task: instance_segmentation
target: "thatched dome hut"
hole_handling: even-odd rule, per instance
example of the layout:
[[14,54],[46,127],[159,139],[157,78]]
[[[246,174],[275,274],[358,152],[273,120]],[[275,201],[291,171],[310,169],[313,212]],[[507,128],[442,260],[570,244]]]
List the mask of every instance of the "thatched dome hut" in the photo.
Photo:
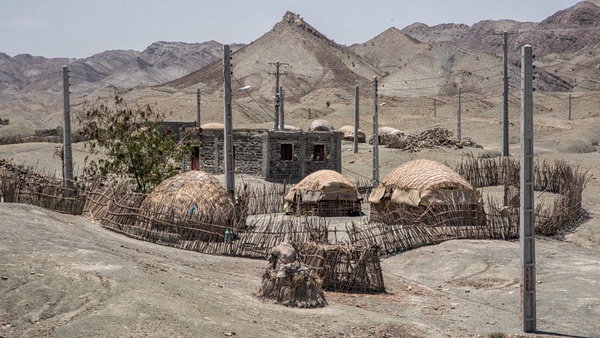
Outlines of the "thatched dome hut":
[[[354,126],[350,125],[346,125],[339,128],[338,131],[342,133],[342,139],[348,141],[354,141],[354,132],[355,130]],[[358,142],[361,143],[365,143],[366,141],[366,135],[364,131],[360,129],[358,129]]]
[[418,159],[407,162],[399,166],[389,173],[383,182],[370,193],[369,200],[371,204],[370,215],[372,221],[391,222],[405,221],[435,225],[453,225],[457,222],[463,224],[479,225],[486,221],[483,212],[483,206],[480,194],[470,183],[448,166],[439,162],[423,159]]
[[335,129],[332,123],[323,119],[317,119],[312,121],[309,127],[310,132],[311,131],[334,131]]
[[206,124],[202,124],[201,127],[204,130],[224,130],[224,124],[220,123],[204,123]]
[[[378,128],[379,144],[381,145],[385,145],[389,143],[389,141],[395,138],[395,136],[400,136],[404,135],[403,132],[395,128],[389,127],[384,127],[380,127]],[[369,144],[373,144],[373,135],[371,135],[369,139]]]
[[217,240],[223,240],[226,229],[231,228],[234,212],[234,206],[225,189],[215,177],[204,172],[195,170],[181,173],[162,182],[145,198],[141,205],[140,209],[148,215],[148,220],[142,221],[141,225],[148,229],[180,234],[186,239]]
[[296,126],[290,125],[284,125],[284,129],[282,130],[289,131],[301,131],[301,128]]
[[362,197],[355,186],[346,177],[335,171],[331,170],[319,170],[307,176],[297,184],[293,186],[284,198],[288,206],[288,212],[295,214],[314,215],[327,217],[336,216],[353,216],[361,214],[361,203]]

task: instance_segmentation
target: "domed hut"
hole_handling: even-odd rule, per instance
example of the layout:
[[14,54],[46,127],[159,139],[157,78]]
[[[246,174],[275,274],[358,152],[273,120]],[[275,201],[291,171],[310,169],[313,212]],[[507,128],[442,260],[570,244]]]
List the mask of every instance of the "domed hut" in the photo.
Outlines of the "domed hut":
[[301,128],[296,126],[290,125],[284,125],[284,126],[283,130],[288,131],[301,131]]
[[[338,131],[342,133],[342,139],[348,141],[354,141],[354,132],[355,130],[354,126],[350,125],[346,125],[339,128]],[[358,142],[361,143],[365,143],[366,141],[366,135],[364,131],[360,129],[358,129]]]
[[312,121],[309,127],[309,131],[334,131],[335,129],[332,123],[323,119],[317,119]]
[[175,234],[179,238],[187,240],[218,241],[223,241],[227,229],[233,230],[234,206],[225,189],[215,177],[202,171],[188,171],[170,178],[159,184],[142,202],[140,209],[148,217],[140,218],[140,226],[150,230]]
[[326,217],[341,216],[356,216],[361,214],[361,203],[362,197],[355,186],[344,176],[337,172],[332,170],[319,170],[307,176],[298,183],[292,187],[284,199],[288,207],[288,213],[299,215],[313,215]]
[[419,159],[407,162],[397,167],[389,173],[383,182],[371,192],[369,197],[370,207],[370,219],[375,222],[421,224],[432,226],[478,226],[486,224],[482,200],[479,192],[468,182],[451,168],[444,164],[431,160]]
[[202,124],[201,127],[204,130],[224,130],[224,124],[220,123],[204,123],[206,124]]
[[[378,130],[379,141],[379,145],[387,145],[391,140],[396,138],[398,136],[403,136],[404,134],[403,132],[397,129],[390,127],[380,127]],[[373,135],[371,135],[369,139],[369,144],[373,144]]]

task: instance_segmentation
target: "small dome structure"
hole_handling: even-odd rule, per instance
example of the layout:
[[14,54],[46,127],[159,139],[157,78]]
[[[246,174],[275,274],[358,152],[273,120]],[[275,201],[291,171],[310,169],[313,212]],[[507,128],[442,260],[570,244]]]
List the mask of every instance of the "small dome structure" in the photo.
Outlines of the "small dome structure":
[[[342,139],[348,141],[354,141],[354,133],[355,129],[354,126],[350,125],[344,125],[337,130],[342,133]],[[366,135],[364,131],[360,129],[358,129],[358,142],[361,143],[365,143],[366,141]]]
[[361,211],[361,203],[362,197],[355,186],[346,177],[335,171],[331,170],[319,170],[307,176],[298,183],[292,187],[284,199],[287,203],[289,207],[288,212],[298,214],[305,214],[321,216],[347,216],[360,215]]
[[[391,139],[395,136],[400,136],[404,135],[403,132],[395,128],[389,127],[384,127],[386,126],[378,128],[379,143],[380,145],[384,145],[388,144]],[[373,144],[373,135],[371,135],[369,139],[369,144]]]
[[301,131],[301,128],[296,126],[290,125],[284,125],[284,129],[282,130],[289,131]]
[[405,163],[397,167],[388,174],[383,182],[370,193],[369,200],[371,207],[371,219],[393,221],[410,219],[411,215],[417,217],[418,221],[427,223],[427,219],[433,222],[436,217],[436,213],[446,213],[446,217],[452,213],[457,213],[467,222],[470,218],[474,223],[481,224],[481,219],[485,220],[480,193],[467,181],[450,167],[440,162],[424,159],[417,159]]
[[224,124],[220,123],[204,123],[206,124],[202,124],[201,127],[204,130],[223,130],[224,128]]
[[323,119],[317,119],[312,121],[309,127],[310,132],[311,131],[334,131],[335,129],[332,123]]
[[193,170],[182,173],[168,179],[159,184],[142,202],[140,209],[148,213],[149,217],[143,226],[149,229],[186,234],[186,239],[223,239],[223,235],[226,229],[231,226],[234,213],[234,205],[225,189],[215,177],[202,171]]

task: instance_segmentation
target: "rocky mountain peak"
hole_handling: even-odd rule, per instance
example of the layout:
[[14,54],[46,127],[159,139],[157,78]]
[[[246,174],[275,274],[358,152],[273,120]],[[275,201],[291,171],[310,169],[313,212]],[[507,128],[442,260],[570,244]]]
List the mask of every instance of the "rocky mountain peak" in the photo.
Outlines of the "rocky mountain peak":
[[571,7],[557,12],[541,22],[541,25],[559,26],[561,28],[584,27],[596,27],[600,26],[600,7],[599,5],[600,1],[582,1]]
[[326,40],[332,44],[336,44],[334,42],[321,33],[315,28],[309,24],[302,18],[297,14],[290,11],[287,11],[280,22],[276,26],[286,25],[295,27],[300,29],[320,39]]

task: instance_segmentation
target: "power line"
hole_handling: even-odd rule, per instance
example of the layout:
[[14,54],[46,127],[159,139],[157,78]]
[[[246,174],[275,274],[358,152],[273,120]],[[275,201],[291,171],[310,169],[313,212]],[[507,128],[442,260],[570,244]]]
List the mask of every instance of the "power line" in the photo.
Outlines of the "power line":
[[[254,99],[254,98],[250,93],[248,90],[244,91],[250,97],[252,101],[256,103],[269,118],[272,119],[274,118],[258,101]],[[240,86],[241,87],[243,87],[243,85],[233,74],[232,77]]]

